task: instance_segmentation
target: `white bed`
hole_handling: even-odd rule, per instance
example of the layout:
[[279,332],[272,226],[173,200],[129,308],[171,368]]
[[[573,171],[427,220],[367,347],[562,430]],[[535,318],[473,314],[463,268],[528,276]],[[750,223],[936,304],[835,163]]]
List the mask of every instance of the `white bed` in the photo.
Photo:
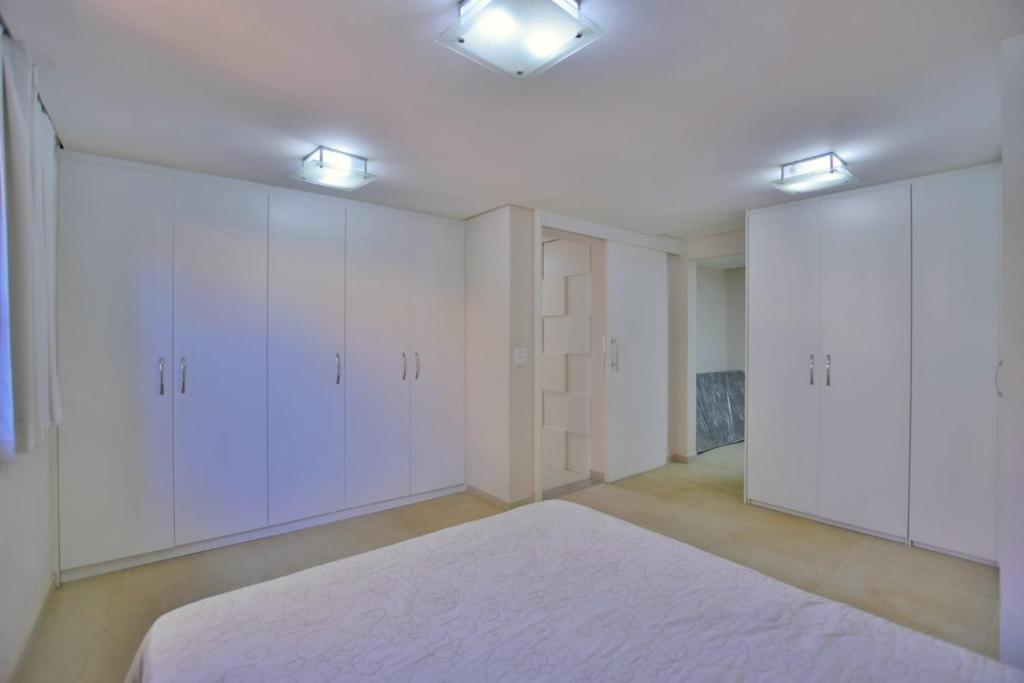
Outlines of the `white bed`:
[[190,604],[160,617],[145,637],[126,680],[133,682],[325,683],[329,681],[829,681],[1024,681],[1024,672],[846,606],[802,591],[682,543],[581,506],[551,500]]

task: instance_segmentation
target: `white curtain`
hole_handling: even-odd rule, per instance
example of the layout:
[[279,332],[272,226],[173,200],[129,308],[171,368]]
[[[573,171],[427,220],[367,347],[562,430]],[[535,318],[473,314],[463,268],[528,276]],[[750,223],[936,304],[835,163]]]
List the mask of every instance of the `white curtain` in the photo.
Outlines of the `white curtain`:
[[56,368],[56,269],[57,161],[56,137],[50,121],[39,105],[34,68],[25,47],[7,36],[2,36],[2,127],[0,163],[0,361],[0,459],[11,459],[17,454],[31,452],[42,444],[45,433],[60,420],[60,402]]

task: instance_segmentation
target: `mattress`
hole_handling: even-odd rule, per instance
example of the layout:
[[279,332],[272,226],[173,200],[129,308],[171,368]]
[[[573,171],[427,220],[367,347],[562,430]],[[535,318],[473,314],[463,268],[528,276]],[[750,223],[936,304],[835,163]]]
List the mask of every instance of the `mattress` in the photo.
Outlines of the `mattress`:
[[1024,672],[847,606],[805,592],[692,547],[584,507],[550,500],[203,600],[168,613],[156,621],[141,644],[126,680],[132,682],[324,683],[342,681],[560,681],[922,681],[1024,681]]

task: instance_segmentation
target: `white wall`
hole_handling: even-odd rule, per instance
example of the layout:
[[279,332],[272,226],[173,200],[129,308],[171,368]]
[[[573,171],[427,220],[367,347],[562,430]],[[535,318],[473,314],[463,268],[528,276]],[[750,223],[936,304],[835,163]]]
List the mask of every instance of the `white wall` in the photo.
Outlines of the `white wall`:
[[[470,219],[467,223],[466,244],[466,483],[503,503],[516,504],[533,497],[534,488],[533,452],[534,412],[533,248],[534,220],[531,210],[506,206]],[[513,368],[512,353],[516,346],[527,348],[529,361],[526,367]]]
[[465,332],[466,368],[466,484],[503,501],[509,501],[509,424],[510,378],[507,360],[511,354],[510,241],[510,208],[504,207],[469,220],[466,233],[466,309]]
[[687,399],[689,394],[688,383],[693,375],[688,371],[692,363],[691,356],[695,357],[689,343],[688,332],[691,307],[689,286],[690,272],[697,269],[684,256],[668,255],[669,314],[669,451],[673,456],[684,456],[691,452],[687,447],[688,424],[692,421]]
[[532,498],[534,494],[534,364],[538,361],[534,341],[534,294],[533,290],[534,220],[533,211],[517,207],[509,207],[509,251],[510,331],[512,347],[526,347],[529,361],[525,367],[514,367],[510,353],[506,355],[510,376],[510,397],[509,402],[510,438],[509,462],[510,476],[508,500],[512,503],[519,503]]
[[1004,74],[1003,159],[1004,198],[1003,287],[1003,349],[1004,365],[1001,375],[1002,397],[1000,408],[1000,511],[999,516],[1000,546],[1001,656],[1005,661],[1024,668],[1024,419],[1024,321],[1024,225],[1024,35],[1003,43]]
[[54,556],[55,518],[52,501],[51,458],[48,447],[36,452],[19,456],[12,462],[0,464],[0,680],[9,680],[23,651],[53,580],[54,570]]
[[697,267],[698,292],[697,297],[697,373],[744,369],[745,321],[745,269],[724,269]]
[[697,324],[697,373],[723,371],[728,369],[727,287],[724,270],[702,267],[698,267]]
[[696,261],[727,256],[743,255],[746,251],[746,241],[745,228],[741,224],[737,229],[723,233],[691,238],[684,241],[685,255],[691,260]]
[[746,322],[746,268],[733,268],[725,271],[727,294],[726,300],[727,314],[727,366],[729,370],[745,370]]

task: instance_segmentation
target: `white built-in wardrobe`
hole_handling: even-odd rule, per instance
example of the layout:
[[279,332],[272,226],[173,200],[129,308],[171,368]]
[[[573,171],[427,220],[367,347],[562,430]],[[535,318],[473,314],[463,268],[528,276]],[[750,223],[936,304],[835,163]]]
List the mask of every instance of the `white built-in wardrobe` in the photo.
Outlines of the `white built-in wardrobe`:
[[996,560],[996,434],[1001,242],[1001,176],[999,166],[989,166],[752,211],[748,215],[748,347],[747,498],[756,502],[940,550],[987,561]]
[[62,158],[59,248],[59,366],[65,411],[59,434],[60,563],[63,570],[164,556],[183,550],[293,528],[461,488],[464,482],[464,295],[464,231],[454,222],[345,200],[68,153]]

